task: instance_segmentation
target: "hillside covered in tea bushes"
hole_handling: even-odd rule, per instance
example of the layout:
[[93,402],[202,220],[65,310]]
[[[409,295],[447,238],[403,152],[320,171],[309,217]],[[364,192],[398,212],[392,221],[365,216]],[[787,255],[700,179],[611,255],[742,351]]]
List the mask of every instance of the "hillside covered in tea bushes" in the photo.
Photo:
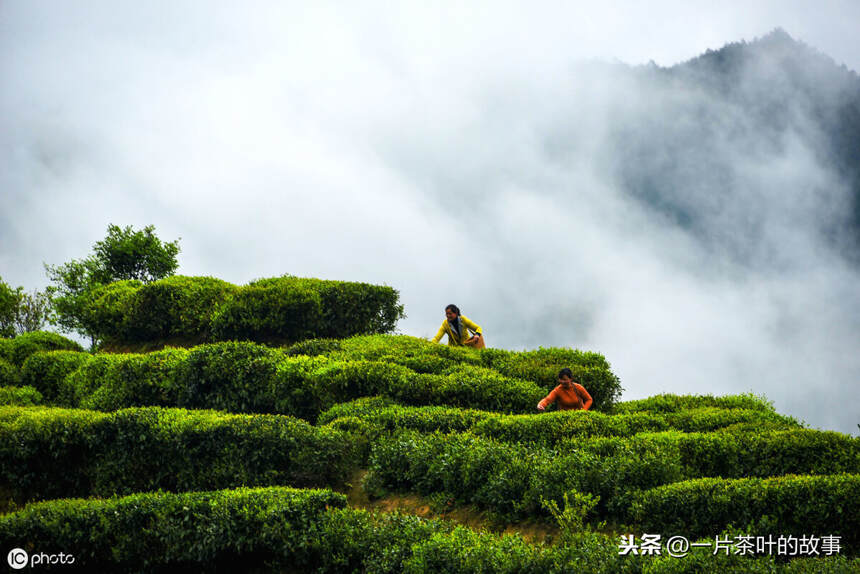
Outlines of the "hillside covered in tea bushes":
[[[52,333],[31,333],[0,341],[0,548],[33,554],[66,552],[75,556],[67,571],[162,571],[169,570],[369,572],[860,572],[860,438],[809,428],[756,395],[706,396],[660,395],[637,401],[621,401],[621,382],[598,352],[556,348],[522,351],[457,348],[391,332],[403,312],[395,289],[288,277],[237,287],[210,278],[174,278],[145,285],[122,282],[105,287],[92,304],[105,342],[97,353]],[[594,398],[593,410],[537,413],[535,404],[552,389],[562,367],[569,367]],[[369,509],[379,502],[409,498],[426,502],[437,519]],[[683,558],[645,550],[643,536],[684,537],[692,544]],[[454,508],[480,518],[482,529],[446,519]],[[756,550],[756,542],[769,536],[783,545]],[[545,538],[519,535],[539,527]],[[717,540],[730,550],[713,552]]]

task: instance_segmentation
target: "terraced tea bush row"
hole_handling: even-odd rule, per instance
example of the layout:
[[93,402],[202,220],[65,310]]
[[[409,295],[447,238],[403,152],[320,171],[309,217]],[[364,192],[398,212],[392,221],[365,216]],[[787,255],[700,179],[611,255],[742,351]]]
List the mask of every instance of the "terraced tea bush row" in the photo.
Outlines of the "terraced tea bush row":
[[689,536],[709,536],[730,524],[740,527],[749,525],[762,533],[776,533],[800,537],[814,533],[842,536],[841,546],[849,553],[856,555],[860,544],[860,474],[839,474],[822,476],[784,476],[764,479],[760,478],[729,479],[703,478],[670,484],[639,493],[632,505],[629,518],[650,532],[675,534],[682,532]]
[[370,461],[372,477],[367,484],[372,494],[377,488],[448,494],[462,501],[476,504],[507,516],[522,517],[541,513],[540,496],[560,502],[565,491],[573,490],[600,496],[602,515],[623,521],[631,492],[677,482],[711,472],[740,477],[749,474],[823,473],[860,472],[860,440],[843,434],[802,430],[773,432],[751,437],[720,433],[686,435],[678,432],[635,436],[631,439],[618,437],[573,440],[554,449],[517,443],[505,443],[471,434],[423,434],[411,430],[377,437],[371,446]]
[[0,407],[0,486],[17,501],[75,496],[121,494],[160,489],[179,491],[254,485],[326,486],[341,484],[357,466],[363,455],[364,444],[351,435],[331,428],[316,427],[290,417],[231,415],[209,411],[187,411],[179,409],[135,408],[108,414],[84,410],[35,407]]
[[673,413],[681,411],[707,407],[713,407],[727,409],[742,409],[775,412],[773,405],[765,398],[749,393],[728,396],[660,394],[643,399],[619,402],[615,404],[612,410],[613,414],[624,414],[642,412],[665,413]]
[[420,374],[400,365],[366,361],[335,361],[324,357],[288,356],[279,350],[251,343],[218,343],[186,349],[171,349],[145,354],[97,354],[59,381],[53,376],[39,373],[61,373],[66,367],[66,357],[45,355],[34,361],[27,378],[56,394],[55,403],[107,411],[133,406],[176,406],[186,408],[208,408],[233,412],[279,413],[314,420],[321,411],[341,402],[364,396],[382,394],[403,403],[415,405],[441,404],[507,412],[531,412],[545,391],[532,382],[508,378],[484,367],[457,365],[442,374]]
[[210,277],[173,276],[146,284],[135,281],[120,281],[94,289],[85,316],[88,330],[107,343],[115,345],[170,340],[198,342],[233,340],[252,340],[262,342],[293,342],[312,337],[346,337],[354,335],[391,332],[403,314],[398,292],[391,287],[349,282],[300,278],[288,276],[258,280],[241,287]]
[[541,502],[542,498],[561,502],[564,493],[572,490],[601,496],[599,511],[603,517],[617,514],[611,507],[613,498],[631,488],[648,488],[681,480],[683,476],[680,464],[668,464],[661,452],[644,453],[639,459],[633,459],[624,455],[604,457],[584,449],[562,453],[550,448],[502,442],[469,434],[424,434],[413,431],[403,431],[395,435],[381,437],[372,444],[369,465],[371,474],[364,484],[370,495],[374,495],[386,490],[418,492],[422,494],[443,493],[462,502],[472,503],[508,518],[517,519],[545,514]]
[[1,358],[0,359],[0,385],[5,386],[14,386],[20,384],[21,375],[19,369],[6,360]]
[[575,378],[588,389],[594,400],[593,410],[608,410],[620,394],[622,389],[618,377],[611,372],[609,364],[603,356],[598,353],[568,349],[550,348],[519,352],[496,349],[485,349],[478,352],[466,348],[450,347],[414,337],[376,335],[355,337],[341,340],[321,339],[298,342],[287,350],[290,355],[324,355],[332,359],[347,360],[367,360],[392,363],[402,365],[420,373],[435,374],[445,374],[459,365],[481,366],[495,371],[506,377],[533,382],[549,391],[556,385],[557,375],[561,369],[567,367],[573,370]]
[[616,538],[589,532],[576,533],[568,545],[530,545],[518,536],[499,536],[406,515],[373,513],[347,508],[345,496],[322,490],[298,490],[287,488],[259,488],[195,493],[149,493],[105,500],[63,500],[34,504],[17,512],[0,517],[0,539],[31,554],[65,551],[63,570],[160,572],[168,570],[213,571],[289,571],[395,573],[539,572],[552,574],[580,571],[602,574],[630,574],[708,571],[762,573],[838,573],[850,571],[859,564],[842,556],[820,559],[797,559],[783,565],[771,559],[702,554],[671,562],[646,556],[620,556]]
[[28,357],[37,352],[44,351],[64,350],[83,351],[82,347],[77,343],[58,334],[44,331],[34,331],[19,335],[13,338],[0,338],[0,358],[18,368],[22,366]]
[[17,386],[0,386],[0,405],[10,405],[27,406],[40,405],[43,401],[43,397],[35,388],[28,386],[19,387]]
[[66,377],[93,358],[92,354],[80,351],[58,350],[59,351],[36,352],[28,357],[21,368],[21,383],[38,389],[48,403],[60,400],[60,390]]
[[712,477],[734,478],[749,477],[768,477],[789,474],[834,474],[844,472],[860,472],[860,439],[841,433],[808,429],[774,431],[760,431],[756,433],[687,433],[675,431],[656,433],[643,433],[630,437],[591,438],[587,440],[575,439],[556,443],[561,452],[577,449],[586,449],[602,456],[626,456],[634,459],[648,452],[661,452],[668,464],[680,464],[684,478]]
[[208,492],[134,494],[126,497],[103,500],[60,500],[30,505],[23,510],[0,517],[0,539],[34,554],[41,552],[73,554],[74,562],[59,567],[71,571],[115,571],[138,572],[161,571],[168,565],[177,570],[211,570],[217,564],[226,571],[246,571],[249,566],[261,566],[270,561],[293,561],[296,566],[309,563],[314,553],[310,534],[329,508],[346,507],[345,497],[326,490],[300,490],[288,488],[258,488]]
[[379,397],[370,397],[336,405],[320,415],[318,424],[326,424],[343,417],[357,417],[366,424],[384,431],[411,429],[427,432],[446,432],[470,430],[477,435],[495,438],[507,442],[528,442],[551,445],[571,437],[614,436],[626,437],[642,432],[676,429],[689,432],[729,429],[739,424],[754,424],[761,428],[789,429],[799,427],[795,420],[769,411],[736,409],[699,408],[688,411],[660,414],[646,412],[617,415],[609,415],[592,411],[574,411],[524,415],[509,415],[477,410],[440,407],[411,407],[399,405],[390,399]]

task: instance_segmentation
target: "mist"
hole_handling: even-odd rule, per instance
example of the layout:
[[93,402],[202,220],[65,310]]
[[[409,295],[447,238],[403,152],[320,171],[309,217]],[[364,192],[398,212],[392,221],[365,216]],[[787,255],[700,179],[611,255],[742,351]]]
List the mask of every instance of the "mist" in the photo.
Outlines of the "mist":
[[[715,16],[712,44],[650,42],[633,33],[636,11],[615,22],[634,37],[605,39],[579,17],[571,30],[547,16],[524,15],[505,5],[486,22],[480,10],[449,23],[444,11],[396,9],[346,13],[327,5],[310,11],[291,6],[238,14],[219,4],[120,10],[96,2],[86,10],[51,10],[41,22],[21,3],[0,7],[0,276],[10,284],[43,288],[42,262],[54,264],[85,256],[111,223],[141,227],[153,223],[164,240],[181,237],[180,273],[216,276],[235,283],[284,274],[388,284],[399,290],[408,315],[397,327],[401,333],[430,338],[442,322],[444,305],[455,303],[484,329],[488,346],[512,349],[566,346],[602,352],[620,377],[628,400],[660,393],[763,394],[780,410],[817,427],[856,434],[860,401],[853,385],[860,379],[860,274],[845,227],[852,189],[821,147],[825,136],[809,101],[783,83],[770,53],[748,61],[731,97],[672,66],[723,44],[764,35],[779,23],[761,16],[754,30],[737,28],[724,12]],[[779,125],[749,104],[762,91],[785,104]],[[592,9],[591,24],[601,31],[619,14]],[[844,86],[819,86],[837,100]],[[696,35],[677,25],[677,39]]]

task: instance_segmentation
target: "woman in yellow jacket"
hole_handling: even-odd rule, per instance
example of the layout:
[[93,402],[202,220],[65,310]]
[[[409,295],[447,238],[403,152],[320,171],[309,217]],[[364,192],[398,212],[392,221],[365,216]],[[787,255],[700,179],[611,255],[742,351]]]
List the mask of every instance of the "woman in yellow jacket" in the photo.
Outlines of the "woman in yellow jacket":
[[446,319],[442,324],[433,340],[437,344],[446,333],[448,336],[448,345],[455,346],[470,346],[476,348],[485,348],[481,327],[466,317],[460,314],[459,308],[455,305],[451,304],[445,308]]

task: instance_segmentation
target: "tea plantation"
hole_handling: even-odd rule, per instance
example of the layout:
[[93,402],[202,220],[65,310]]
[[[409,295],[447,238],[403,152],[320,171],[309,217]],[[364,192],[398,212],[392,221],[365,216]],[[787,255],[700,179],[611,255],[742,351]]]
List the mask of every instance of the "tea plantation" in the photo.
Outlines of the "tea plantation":
[[[860,438],[807,428],[757,396],[659,396],[620,403],[621,384],[601,354],[556,348],[519,352],[448,347],[408,336],[388,335],[403,310],[388,290],[285,277],[240,288],[208,278],[176,278],[159,287],[120,283],[101,292],[101,322],[111,342],[107,348],[153,352],[85,353],[77,344],[52,333],[30,333],[0,342],[0,550],[11,562],[28,556],[27,566],[64,571],[437,572],[594,572],[665,573],[688,572],[860,572]],[[569,367],[594,398],[593,410],[536,414],[535,404],[553,388],[560,368]],[[374,510],[347,502],[357,490],[369,501],[418,497],[443,515],[453,507],[481,518],[482,529],[445,519]],[[134,318],[157,312],[173,318],[156,328]],[[170,337],[186,338],[187,347],[164,347]],[[536,527],[549,536],[517,535]],[[176,304],[188,298],[190,312]],[[337,316],[338,304],[351,315]]]

